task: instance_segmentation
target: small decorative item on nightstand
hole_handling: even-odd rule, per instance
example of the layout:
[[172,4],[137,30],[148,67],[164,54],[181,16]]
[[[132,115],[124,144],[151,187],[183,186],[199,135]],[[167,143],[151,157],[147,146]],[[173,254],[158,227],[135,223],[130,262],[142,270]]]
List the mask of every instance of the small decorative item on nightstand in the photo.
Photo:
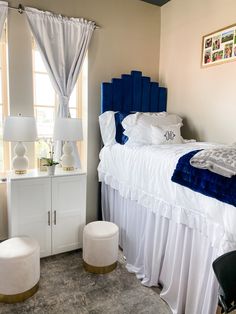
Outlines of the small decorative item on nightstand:
[[47,172],[47,168],[45,165],[47,162],[47,157],[49,153],[49,151],[53,151],[52,140],[51,138],[40,138],[37,143],[36,148],[37,162],[37,167],[40,172]]
[[43,172],[47,171],[47,166],[44,165],[47,163],[47,158],[45,157],[40,157],[42,158],[38,158],[38,168],[40,172]]
[[55,167],[58,163],[59,165],[59,163],[53,160],[53,156],[54,152],[52,151],[49,152],[50,156],[49,158],[44,158],[45,160],[45,164],[43,165],[47,167],[48,176],[49,175],[54,175],[55,173]]

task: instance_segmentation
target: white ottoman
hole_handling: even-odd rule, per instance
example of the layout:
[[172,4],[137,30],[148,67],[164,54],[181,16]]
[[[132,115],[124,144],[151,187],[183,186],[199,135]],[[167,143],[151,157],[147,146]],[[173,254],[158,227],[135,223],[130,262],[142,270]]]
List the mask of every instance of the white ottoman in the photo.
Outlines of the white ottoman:
[[86,225],[83,232],[83,256],[84,266],[85,270],[94,273],[104,274],[109,272],[116,268],[117,264],[118,254],[118,237],[119,233],[118,226],[113,223],[104,221],[96,221]]
[[33,295],[38,289],[40,274],[40,251],[39,244],[35,240],[28,237],[15,237],[0,243],[0,302],[9,303],[14,303],[23,301]]

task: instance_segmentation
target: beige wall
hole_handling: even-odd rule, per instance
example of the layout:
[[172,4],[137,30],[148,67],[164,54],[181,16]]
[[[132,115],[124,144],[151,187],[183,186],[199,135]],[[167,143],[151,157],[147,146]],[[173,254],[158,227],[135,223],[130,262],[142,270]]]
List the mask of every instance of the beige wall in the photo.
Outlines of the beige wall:
[[[87,216],[88,221],[96,219],[98,204],[98,182],[97,175],[98,155],[100,147],[100,138],[98,126],[98,117],[100,110],[100,85],[102,81],[109,80],[113,77],[134,69],[140,70],[154,79],[158,79],[160,31],[160,9],[156,7],[137,0],[35,0],[22,0],[21,3],[44,10],[48,10],[68,16],[83,17],[94,20],[100,25],[102,29],[96,30],[89,49],[88,61],[88,155]],[[32,69],[30,34],[26,24],[24,15],[20,15],[14,11],[10,11],[9,18],[9,58],[10,108],[11,113],[16,114],[20,111],[24,114],[33,114],[32,75]],[[8,2],[14,6],[18,6],[19,2],[14,0]]]
[[232,24],[236,22],[235,14],[236,10],[236,0],[172,0],[161,8],[161,43],[160,66],[160,82],[164,83],[168,88],[168,111],[178,113],[186,118],[186,127],[183,129],[185,138],[194,137],[201,140],[229,143],[235,142],[236,126],[236,99],[235,94],[236,78],[236,62],[231,62],[202,69],[200,66],[201,54],[202,36]]

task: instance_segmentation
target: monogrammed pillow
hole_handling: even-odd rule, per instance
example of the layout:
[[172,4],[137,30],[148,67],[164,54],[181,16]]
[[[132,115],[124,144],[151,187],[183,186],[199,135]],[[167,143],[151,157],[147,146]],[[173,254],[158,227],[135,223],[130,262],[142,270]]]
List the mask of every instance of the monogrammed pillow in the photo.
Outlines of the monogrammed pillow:
[[197,168],[203,169],[207,169],[213,172],[226,177],[231,177],[235,175],[236,175],[236,146],[229,146],[225,147],[221,147],[213,149],[209,149],[203,150],[199,152],[191,158],[190,163],[193,166]]
[[183,143],[180,130],[182,123],[178,123],[178,124],[162,126],[161,127],[151,126],[151,140],[152,144],[157,144],[155,145],[164,144],[179,144]]

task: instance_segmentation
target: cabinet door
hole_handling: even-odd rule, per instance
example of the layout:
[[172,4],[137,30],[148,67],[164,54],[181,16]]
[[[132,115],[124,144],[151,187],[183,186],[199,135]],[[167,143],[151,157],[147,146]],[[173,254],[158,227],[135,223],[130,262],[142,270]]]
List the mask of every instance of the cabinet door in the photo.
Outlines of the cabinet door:
[[7,185],[10,190],[8,194],[9,208],[9,215],[8,219],[9,225],[9,235],[10,237],[27,235],[35,239],[39,242],[41,252],[41,257],[51,255],[51,182],[51,178],[40,178],[28,179],[22,179],[13,180]]
[[52,250],[53,254],[59,253],[76,249],[82,247],[82,240],[83,230],[85,223],[86,192],[86,175],[71,175],[73,176],[55,177],[52,178],[52,215],[53,219],[52,232]]

